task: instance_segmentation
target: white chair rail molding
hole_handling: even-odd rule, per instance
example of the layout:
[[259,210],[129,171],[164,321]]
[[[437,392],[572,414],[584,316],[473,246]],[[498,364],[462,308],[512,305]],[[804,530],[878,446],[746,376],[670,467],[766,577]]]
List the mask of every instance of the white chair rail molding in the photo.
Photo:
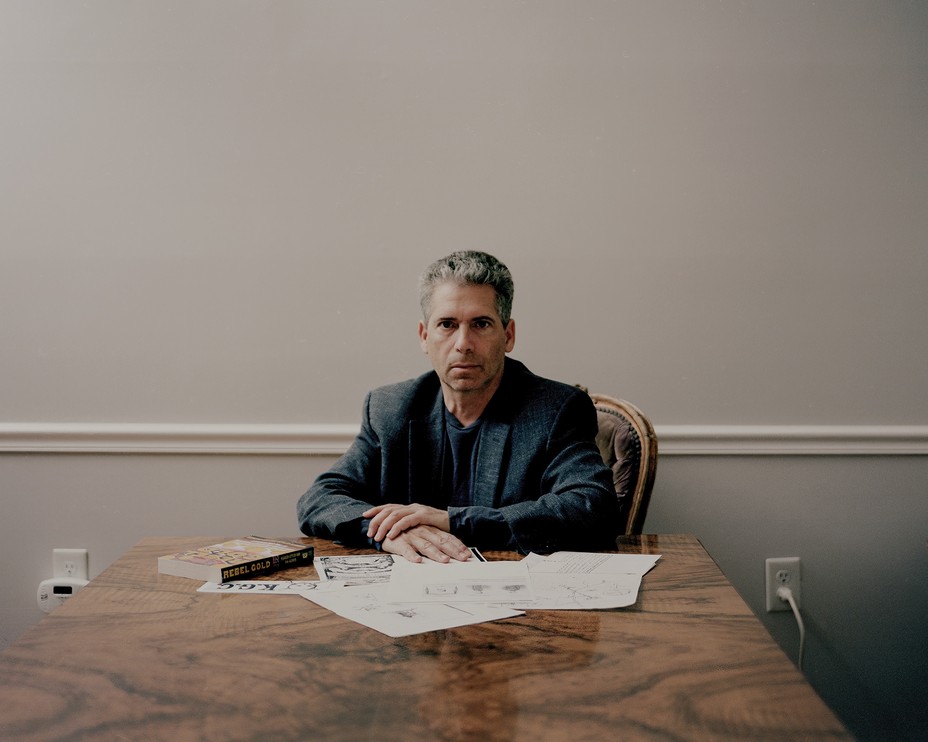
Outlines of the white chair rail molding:
[[[0,423],[0,453],[84,453],[284,455],[339,455],[346,450],[359,430],[357,425],[343,424],[64,423]],[[858,425],[837,426],[727,425],[656,425],[655,430],[660,443],[660,455],[680,456],[773,455],[928,455],[928,426],[900,426]]]

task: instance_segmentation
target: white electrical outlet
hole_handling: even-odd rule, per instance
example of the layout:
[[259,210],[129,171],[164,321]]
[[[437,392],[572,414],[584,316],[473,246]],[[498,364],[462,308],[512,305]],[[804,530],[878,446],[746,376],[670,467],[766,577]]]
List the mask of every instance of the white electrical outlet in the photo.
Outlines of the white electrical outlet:
[[57,549],[53,550],[53,578],[68,578],[82,580],[88,580],[88,551],[84,549]]
[[798,608],[800,607],[801,587],[800,557],[788,557],[784,558],[766,558],[766,608],[767,612],[791,610],[788,602],[780,599],[776,592],[781,587],[787,587],[791,592]]

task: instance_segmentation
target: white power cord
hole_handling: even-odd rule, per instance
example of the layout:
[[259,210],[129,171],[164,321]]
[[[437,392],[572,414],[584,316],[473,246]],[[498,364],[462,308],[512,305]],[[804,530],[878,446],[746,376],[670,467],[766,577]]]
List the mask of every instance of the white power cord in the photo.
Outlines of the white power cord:
[[788,587],[782,586],[777,589],[777,597],[782,601],[789,603],[798,625],[800,638],[798,657],[798,669],[802,671],[802,665],[805,633],[804,624],[800,612],[792,592]]

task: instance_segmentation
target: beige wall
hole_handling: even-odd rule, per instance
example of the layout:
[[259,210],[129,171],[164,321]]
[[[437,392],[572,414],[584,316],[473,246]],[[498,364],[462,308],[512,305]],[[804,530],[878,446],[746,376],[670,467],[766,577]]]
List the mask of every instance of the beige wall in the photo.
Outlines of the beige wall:
[[[682,445],[662,458],[649,529],[698,534],[755,610],[762,611],[764,557],[802,556],[810,641],[805,672],[862,736],[885,727],[916,738],[928,725],[914,692],[928,683],[928,658],[912,636],[927,610],[925,542],[928,420],[926,315],[928,143],[928,10],[920,2],[843,0],[819,2],[100,2],[0,2],[0,559],[24,566],[1,576],[0,646],[39,619],[33,596],[56,546],[88,547],[94,574],[146,533],[292,532],[294,499],[332,457],[255,454],[289,425],[327,432],[356,424],[364,390],[426,369],[415,339],[414,277],[427,261],[455,248],[480,246],[501,256],[516,274],[517,356],[537,372],[625,397],[645,408],[662,433],[710,440],[708,456],[684,456]],[[172,454],[136,454],[128,429],[150,437],[165,425]],[[208,424],[224,435],[223,455],[194,454]],[[789,616],[764,616],[775,637],[795,656]],[[711,443],[722,425],[750,456],[731,456]],[[798,458],[756,444],[770,437],[796,444]],[[111,447],[82,454],[108,424]],[[820,456],[834,437],[862,442]],[[228,442],[244,429],[247,452]],[[868,599],[855,588],[863,569]]]
[[414,277],[427,261],[457,247],[484,247],[510,263],[517,281],[517,354],[542,373],[624,391],[667,424],[923,424],[928,420],[924,280],[928,271],[926,185],[925,5],[900,2],[424,2],[4,2],[0,4],[2,270],[0,274],[0,408],[5,421],[200,422],[340,422],[352,419],[364,389],[423,368],[415,336]]

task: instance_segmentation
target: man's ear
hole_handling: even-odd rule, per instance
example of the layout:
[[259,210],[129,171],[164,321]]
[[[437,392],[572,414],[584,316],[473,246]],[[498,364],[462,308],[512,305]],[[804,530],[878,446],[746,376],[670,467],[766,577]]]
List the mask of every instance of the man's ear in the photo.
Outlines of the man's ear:
[[515,323],[513,319],[510,319],[508,324],[505,329],[506,336],[507,340],[505,348],[505,352],[509,352],[513,349],[515,341]]
[[428,354],[427,345],[427,329],[424,322],[420,321],[418,327],[418,335],[421,349],[424,353]]

